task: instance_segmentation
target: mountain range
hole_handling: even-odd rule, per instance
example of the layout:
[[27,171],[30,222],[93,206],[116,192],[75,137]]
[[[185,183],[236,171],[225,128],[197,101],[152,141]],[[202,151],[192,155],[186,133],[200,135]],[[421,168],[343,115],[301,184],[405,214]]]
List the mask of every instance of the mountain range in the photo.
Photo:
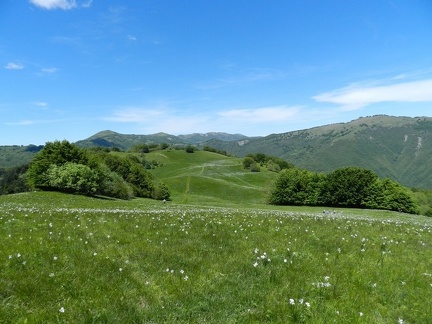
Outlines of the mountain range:
[[[248,137],[240,134],[214,133],[180,135],[176,136],[164,133],[145,135],[122,134],[107,130],[75,143],[77,146],[84,147],[100,146],[105,147],[116,147],[122,150],[127,150],[137,144],[155,144],[166,143],[174,146],[193,145],[200,148],[207,146],[238,156],[242,157],[250,153],[262,153],[283,158],[300,168],[321,172],[329,172],[341,167],[352,166],[364,167],[373,171],[383,178],[387,177],[409,187],[425,188],[432,189],[432,117],[399,117],[383,115],[378,115],[360,118],[346,123],[340,123],[260,137]],[[32,157],[41,147],[34,146],[16,146],[8,147],[0,146],[0,167],[8,167],[28,163]]]

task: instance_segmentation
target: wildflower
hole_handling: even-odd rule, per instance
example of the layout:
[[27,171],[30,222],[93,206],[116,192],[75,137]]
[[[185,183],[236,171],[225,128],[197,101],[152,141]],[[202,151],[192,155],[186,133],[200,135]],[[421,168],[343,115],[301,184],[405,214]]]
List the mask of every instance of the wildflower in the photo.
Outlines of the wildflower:
[[258,262],[254,261],[256,262],[252,265],[255,267],[259,266],[258,265]]
[[361,312],[359,312],[359,316],[362,317],[363,315],[363,313]]
[[309,302],[305,302],[305,305],[309,308],[310,307],[310,303]]
[[59,258],[56,256],[54,256],[53,259],[55,261]]
[[189,277],[186,275],[185,277],[184,275],[184,280],[187,281]]
[[123,270],[123,268],[120,267],[119,270],[121,273]]
[[184,272],[183,268],[182,270],[181,268],[180,273],[183,274]]
[[64,307],[61,307],[59,310],[59,312],[64,313],[65,311]]
[[290,297],[289,302],[291,305],[295,305],[295,300],[291,298]]
[[56,275],[54,273],[50,273],[49,276],[50,277],[54,277]]
[[22,256],[21,255],[20,253],[17,253],[17,256],[18,258]]
[[404,320],[400,318],[398,320],[398,324],[403,324],[404,322]]
[[285,257],[284,262],[285,263],[287,263],[287,259]]
[[97,256],[97,252],[95,252],[94,251],[93,256]]

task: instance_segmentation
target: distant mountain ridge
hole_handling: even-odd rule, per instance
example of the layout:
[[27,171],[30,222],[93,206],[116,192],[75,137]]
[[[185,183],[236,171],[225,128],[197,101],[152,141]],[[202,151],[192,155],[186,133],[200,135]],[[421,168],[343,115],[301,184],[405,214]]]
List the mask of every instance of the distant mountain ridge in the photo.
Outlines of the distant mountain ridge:
[[157,144],[166,143],[172,145],[183,145],[187,144],[198,145],[209,140],[234,141],[244,139],[249,137],[239,134],[231,134],[220,132],[199,133],[195,133],[187,135],[179,135],[177,136],[161,132],[154,134],[146,135],[124,134],[117,133],[109,130],[98,132],[98,133],[86,139],[75,142],[76,146],[85,147],[99,146],[106,147],[117,147],[125,151],[138,144]]
[[[191,144],[200,147],[208,146],[242,157],[250,153],[262,153],[283,158],[300,168],[321,172],[329,172],[341,167],[352,166],[364,167],[373,171],[382,178],[387,177],[409,187],[427,188],[432,189],[432,117],[398,117],[383,115],[377,115],[359,118],[350,122],[333,124],[261,137],[249,137],[239,134],[231,134],[216,132],[202,134],[198,133],[177,136],[164,133],[159,133],[148,135],[121,134],[108,130],[102,131],[88,138],[74,143],[81,147],[101,146],[106,147],[115,147],[126,150],[137,144],[157,144],[166,143],[170,145],[179,146]],[[7,158],[0,159],[0,167],[16,166],[21,164],[28,163],[33,155],[34,148],[22,147],[0,147],[0,157],[5,156],[3,152],[8,152]]]

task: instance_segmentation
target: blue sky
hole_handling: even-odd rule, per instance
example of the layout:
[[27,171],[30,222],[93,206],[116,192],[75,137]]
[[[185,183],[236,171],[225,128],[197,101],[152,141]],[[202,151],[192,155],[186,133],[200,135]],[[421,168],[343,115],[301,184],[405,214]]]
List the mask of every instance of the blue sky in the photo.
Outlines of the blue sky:
[[149,134],[164,132],[176,135],[183,134],[213,132],[239,133],[250,136],[262,136],[352,120],[361,117],[379,114],[399,116],[432,116],[432,0],[273,0],[269,1],[245,0],[1,0],[0,8],[0,145],[43,144],[48,141],[67,139],[72,142],[89,137],[99,131],[108,129],[125,134]]

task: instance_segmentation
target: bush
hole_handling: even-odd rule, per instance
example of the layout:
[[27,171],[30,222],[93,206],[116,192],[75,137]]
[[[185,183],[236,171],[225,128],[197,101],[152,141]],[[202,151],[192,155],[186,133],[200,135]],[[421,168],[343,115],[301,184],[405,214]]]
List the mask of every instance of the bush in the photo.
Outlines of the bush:
[[253,172],[259,172],[261,171],[260,167],[258,163],[255,162],[251,164],[250,167],[250,171]]
[[249,157],[245,157],[243,160],[243,167],[244,169],[248,169],[252,166],[251,165],[255,163],[255,160],[253,158]]
[[185,151],[188,153],[194,153],[196,149],[195,147],[191,145],[187,145],[185,148]]
[[93,194],[97,192],[98,188],[98,178],[97,173],[85,165],[68,162],[59,166],[52,164],[47,171],[47,176],[49,187],[62,191],[69,192],[77,192],[87,194]]

